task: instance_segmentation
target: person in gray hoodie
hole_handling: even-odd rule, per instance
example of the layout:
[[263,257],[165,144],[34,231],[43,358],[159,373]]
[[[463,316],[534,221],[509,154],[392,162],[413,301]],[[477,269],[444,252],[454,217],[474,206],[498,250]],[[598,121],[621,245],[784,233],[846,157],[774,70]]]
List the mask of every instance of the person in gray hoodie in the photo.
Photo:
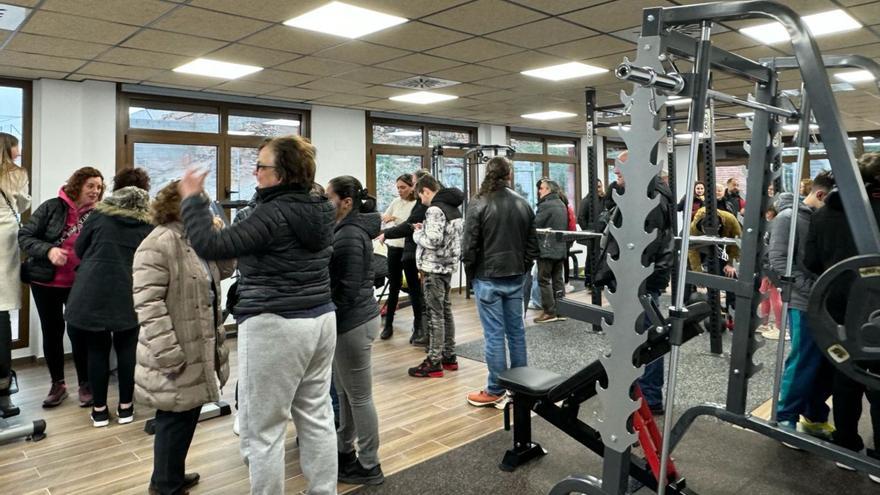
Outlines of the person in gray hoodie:
[[834,186],[834,180],[830,173],[823,172],[816,177],[813,190],[801,203],[797,203],[793,194],[789,192],[779,194],[774,205],[778,214],[771,225],[768,255],[770,269],[779,277],[785,274],[788,249],[790,223],[795,215],[793,205],[797,204],[795,249],[792,270],[789,312],[792,351],[786,359],[782,378],[780,398],[777,408],[777,418],[781,426],[794,430],[801,415],[805,418],[801,423],[804,432],[820,438],[829,439],[834,429],[828,422],[829,408],[825,403],[831,394],[833,375],[831,366],[813,340],[807,317],[807,306],[813,281],[813,277],[804,265],[808,229],[813,212],[824,206],[825,199]]

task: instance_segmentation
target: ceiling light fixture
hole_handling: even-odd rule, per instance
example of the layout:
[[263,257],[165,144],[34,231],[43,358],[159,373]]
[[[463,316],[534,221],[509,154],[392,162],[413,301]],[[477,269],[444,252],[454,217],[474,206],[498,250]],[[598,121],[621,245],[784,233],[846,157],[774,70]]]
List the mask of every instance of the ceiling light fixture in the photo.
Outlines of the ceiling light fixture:
[[338,36],[353,39],[407,22],[408,19],[379,12],[351,5],[341,2],[334,1],[297,17],[284,21],[285,25]]
[[875,80],[874,75],[870,72],[866,70],[858,70],[856,71],[852,71],[840,73],[835,74],[835,77],[846,82],[850,83],[854,83],[871,81]]
[[172,70],[175,72],[226,79],[236,79],[263,70],[262,67],[225,62],[209,59],[199,58]]
[[5,4],[0,3],[0,30],[15,31],[26,18],[30,10],[24,7]]
[[390,97],[389,100],[419,104],[427,104],[439,102],[456,99],[459,97],[457,96],[425,91],[419,91],[411,93]]
[[279,126],[298,127],[302,124],[298,120],[286,119],[276,119],[274,120],[267,121],[262,124],[266,125]]
[[[862,25],[841,9],[838,9],[801,17],[815,37],[861,28]],[[789,34],[783,25],[777,22],[772,22],[741,29],[740,33],[766,44],[772,44],[789,40]]]
[[557,81],[609,72],[606,69],[577,62],[571,62],[520,72],[524,75],[555,81]]
[[576,116],[577,114],[568,112],[554,111],[548,111],[544,112],[541,112],[521,115],[522,118],[540,120],[550,120],[555,119],[568,118]]

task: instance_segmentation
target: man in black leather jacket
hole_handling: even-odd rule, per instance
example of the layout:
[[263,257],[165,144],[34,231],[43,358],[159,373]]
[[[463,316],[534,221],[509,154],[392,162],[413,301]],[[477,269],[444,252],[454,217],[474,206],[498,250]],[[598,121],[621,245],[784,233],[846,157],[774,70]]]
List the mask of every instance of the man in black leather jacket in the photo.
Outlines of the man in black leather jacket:
[[486,175],[478,195],[468,206],[463,237],[462,258],[468,278],[472,283],[484,332],[486,361],[489,371],[486,389],[468,394],[467,401],[476,407],[489,406],[504,407],[505,391],[498,383],[497,375],[508,368],[505,356],[505,337],[510,357],[510,367],[527,366],[527,358],[523,320],[523,288],[524,277],[539,254],[538,242],[535,230],[535,217],[528,202],[509,187],[513,168],[506,157],[496,157],[488,162]]

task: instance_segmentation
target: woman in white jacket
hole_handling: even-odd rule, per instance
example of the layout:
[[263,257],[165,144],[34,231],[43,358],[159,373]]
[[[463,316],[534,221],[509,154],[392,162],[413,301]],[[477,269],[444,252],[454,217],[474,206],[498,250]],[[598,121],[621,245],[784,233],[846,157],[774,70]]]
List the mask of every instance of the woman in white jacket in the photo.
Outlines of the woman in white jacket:
[[[393,335],[393,323],[400,291],[402,287],[402,277],[405,272],[407,276],[407,285],[419,284],[415,259],[404,262],[404,238],[388,239],[382,239],[387,246],[388,250],[387,257],[389,282],[389,293],[386,302],[386,308],[384,329],[379,337],[383,340],[390,339]],[[394,199],[382,217],[383,229],[391,228],[406,222],[410,215],[416,203],[413,188],[413,180],[411,174],[404,174],[397,178],[396,185],[399,197]]]
[[20,253],[17,239],[21,213],[30,208],[29,183],[26,171],[14,163],[20,154],[18,138],[10,134],[0,132],[0,254],[0,310],[0,417],[5,411],[14,409],[9,396],[11,381],[11,324],[10,311],[21,309]]

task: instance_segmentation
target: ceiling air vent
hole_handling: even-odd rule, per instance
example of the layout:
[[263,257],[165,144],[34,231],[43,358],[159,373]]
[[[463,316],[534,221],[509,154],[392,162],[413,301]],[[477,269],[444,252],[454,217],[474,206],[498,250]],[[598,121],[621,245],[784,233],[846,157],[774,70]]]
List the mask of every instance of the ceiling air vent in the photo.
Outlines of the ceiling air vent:
[[399,81],[387,83],[384,85],[394,87],[410,89],[423,90],[438,89],[459,84],[461,82],[423,76],[416,76]]
[[0,29],[14,32],[27,16],[29,9],[18,6],[9,5],[0,3]]

